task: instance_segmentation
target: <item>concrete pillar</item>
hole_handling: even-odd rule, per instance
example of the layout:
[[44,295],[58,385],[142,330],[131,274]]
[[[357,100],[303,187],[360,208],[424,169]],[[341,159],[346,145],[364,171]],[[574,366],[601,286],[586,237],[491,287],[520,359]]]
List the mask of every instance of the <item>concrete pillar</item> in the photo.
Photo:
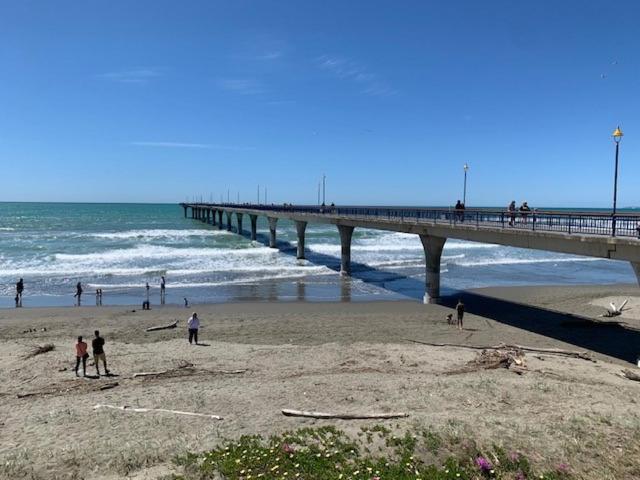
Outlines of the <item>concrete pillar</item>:
[[212,214],[211,223],[212,225],[216,225],[217,210],[213,209],[212,210]]
[[419,235],[422,242],[425,254],[426,271],[425,288],[425,294],[423,298],[423,303],[437,303],[440,296],[440,269],[441,257],[446,238],[427,235]]
[[251,230],[251,239],[252,241],[256,241],[257,237],[257,215],[253,214],[250,214]]
[[227,231],[232,231],[232,213],[230,212],[226,212],[227,222]]
[[306,221],[295,221],[298,242],[297,243],[297,259],[305,259],[305,234],[307,223]]
[[276,248],[276,227],[277,221],[278,219],[274,217],[267,217],[269,225],[270,235],[269,246],[272,248]]
[[236,213],[237,221],[237,233],[240,235],[242,235],[243,231],[242,222],[243,218],[243,214],[241,213]]
[[207,211],[206,220],[207,224],[211,223],[211,209],[207,209]]
[[184,211],[184,218],[187,218],[187,211],[188,207],[186,206],[183,207]]
[[341,243],[341,268],[340,273],[343,275],[351,275],[351,245],[352,235],[354,230],[353,226],[338,225]]
[[220,230],[223,229],[223,212],[222,210],[218,210],[218,227]]
[[191,218],[194,219],[195,219],[195,208],[193,207],[191,207]]
[[630,262],[633,269],[636,275],[637,280],[640,285],[640,262]]

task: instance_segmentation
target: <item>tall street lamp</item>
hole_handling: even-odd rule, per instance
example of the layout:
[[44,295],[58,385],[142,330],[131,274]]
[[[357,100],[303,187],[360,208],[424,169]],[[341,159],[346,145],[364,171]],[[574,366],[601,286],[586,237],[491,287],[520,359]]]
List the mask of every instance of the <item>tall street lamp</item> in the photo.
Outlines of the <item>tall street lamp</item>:
[[619,145],[623,135],[623,133],[618,125],[612,135],[615,145],[615,162],[614,185],[613,210],[612,215],[612,236],[615,236],[616,232],[616,218],[617,196],[617,190],[619,149]]
[[467,172],[469,168],[468,164],[465,163],[463,167],[464,171],[464,182],[463,199],[463,203],[466,207],[466,197],[467,177]]

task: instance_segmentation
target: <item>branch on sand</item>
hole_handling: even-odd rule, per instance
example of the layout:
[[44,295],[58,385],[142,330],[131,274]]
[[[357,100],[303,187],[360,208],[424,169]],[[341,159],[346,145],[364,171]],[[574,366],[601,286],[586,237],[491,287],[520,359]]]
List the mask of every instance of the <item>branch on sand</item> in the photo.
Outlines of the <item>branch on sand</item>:
[[100,391],[110,389],[119,386],[119,382],[112,382],[103,384],[93,385],[82,382],[83,383],[75,383],[65,388],[51,389],[30,392],[22,393],[18,393],[17,396],[18,399],[40,396],[63,394],[78,390],[95,391]]
[[627,369],[623,369],[620,373],[616,374],[622,378],[626,378],[633,381],[640,382],[640,374],[637,373]]
[[361,414],[333,413],[327,413],[310,411],[306,411],[287,409],[282,409],[282,413],[286,416],[302,417],[322,419],[340,419],[349,420],[372,419],[387,419],[404,418],[410,415],[406,413],[383,413]]
[[46,353],[55,349],[55,345],[49,343],[44,345],[38,346],[33,347],[32,351],[27,354],[22,358],[26,359],[29,359],[34,357],[38,355]]
[[192,375],[198,373],[206,373],[222,375],[227,375],[242,374],[246,372],[246,369],[234,370],[208,370],[204,369],[199,371],[192,368],[193,364],[189,366],[181,366],[177,368],[151,372],[138,372],[133,374],[131,378],[148,377],[173,376],[180,375]]
[[179,321],[180,320],[176,320],[172,323],[167,325],[161,326],[153,326],[146,329],[146,332],[150,332],[154,331],[170,329],[174,329],[176,328]]
[[596,360],[587,352],[574,351],[552,348],[542,348],[519,345],[515,344],[511,345],[502,343],[494,346],[480,346],[446,343],[436,343],[424,342],[411,339],[404,339],[407,341],[414,343],[431,346],[440,347],[448,347],[465,348],[479,350],[515,349],[529,352],[542,353],[552,355],[558,355],[581,359],[596,363]]
[[524,361],[525,354],[522,350],[511,348],[497,350],[489,349],[482,350],[475,360],[468,362],[466,366],[459,369],[442,372],[446,375],[450,375],[473,372],[481,370],[504,368],[509,369],[515,373],[522,374],[527,371]]
[[214,420],[221,420],[224,418],[217,415],[173,410],[165,409],[143,408],[135,408],[128,406],[118,406],[103,404],[98,404],[93,407],[95,410],[103,408],[132,412],[137,413],[168,413],[178,415],[192,416],[199,417],[208,418]]

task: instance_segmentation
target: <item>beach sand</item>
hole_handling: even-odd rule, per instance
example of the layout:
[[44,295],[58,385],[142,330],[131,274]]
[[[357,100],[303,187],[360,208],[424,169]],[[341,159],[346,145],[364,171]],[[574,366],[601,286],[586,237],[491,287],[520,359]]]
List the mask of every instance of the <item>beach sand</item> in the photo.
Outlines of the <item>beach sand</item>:
[[[398,430],[425,426],[528,452],[540,461],[569,463],[582,478],[638,478],[640,474],[640,384],[617,376],[622,368],[634,368],[640,349],[640,292],[636,286],[486,288],[463,293],[468,310],[462,333],[444,321],[458,297],[445,299],[444,305],[424,305],[414,302],[324,303],[253,303],[167,307],[145,311],[132,307],[30,308],[0,310],[0,478],[155,478],[175,470],[171,460],[176,454],[213,448],[221,439],[248,434],[268,434],[300,427],[334,424],[350,433],[379,422]],[[447,375],[477,356],[477,349],[425,346],[414,341],[486,346],[503,343],[591,352],[596,361],[527,352],[527,372],[521,375],[502,369]],[[73,373],[75,336],[82,335],[90,341],[94,329],[99,329],[107,341],[105,348],[113,378],[77,379]],[[409,418],[384,422],[326,421],[283,417],[281,408],[342,412],[408,412]],[[224,416],[221,421],[162,413],[141,413],[93,408],[98,404],[179,410]],[[190,346],[186,339],[186,320],[193,309],[201,316],[200,346]],[[631,298],[628,311],[614,319],[598,318],[611,299]],[[54,344],[55,350],[24,360],[35,345]],[[145,333],[147,327],[169,323],[179,318],[177,329]],[[172,375],[132,378],[133,373],[177,369]],[[99,387],[118,381],[117,387],[101,391]]]

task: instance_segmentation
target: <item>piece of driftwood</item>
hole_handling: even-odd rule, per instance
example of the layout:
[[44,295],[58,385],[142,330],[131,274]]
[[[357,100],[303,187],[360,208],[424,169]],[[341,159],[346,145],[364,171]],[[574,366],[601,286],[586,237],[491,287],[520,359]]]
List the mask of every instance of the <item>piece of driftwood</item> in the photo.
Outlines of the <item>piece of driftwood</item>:
[[44,344],[46,345],[36,346],[34,347],[31,352],[30,352],[23,357],[25,359],[29,359],[34,357],[38,355],[46,353],[55,349],[55,345],[51,344]]
[[486,349],[481,351],[476,358],[468,362],[466,366],[453,370],[443,372],[444,375],[450,375],[466,373],[482,370],[503,368],[508,369],[514,368],[514,372],[520,375],[527,371],[525,365],[524,359],[525,355],[522,350],[513,348],[506,348],[504,349]]
[[512,348],[524,351],[556,355],[567,356],[587,360],[596,363],[596,359],[595,361],[588,352],[584,352],[565,350],[553,348],[542,348],[519,345],[515,344],[511,345],[507,344],[500,344],[493,346],[480,346],[459,344],[447,343],[432,343],[409,339],[404,340],[414,343],[431,346],[440,347],[452,347],[473,349],[478,350],[501,349]]
[[623,369],[618,375],[624,378],[626,378],[630,380],[640,382],[640,374],[637,373],[628,369]]
[[304,417],[322,419],[341,419],[348,420],[371,419],[386,419],[403,418],[410,416],[406,413],[382,413],[360,414],[336,413],[328,413],[309,411],[305,411],[289,409],[282,409],[282,413],[286,416]]
[[146,331],[149,332],[155,331],[168,329],[172,329],[176,328],[179,321],[180,320],[177,320],[172,323],[167,325],[161,326],[155,326],[147,328]]
[[168,374],[169,370],[162,370],[164,371],[150,372],[143,372],[133,373],[132,378],[142,377],[151,376],[159,376],[164,374]]
[[94,406],[94,409],[98,409],[105,408],[124,411],[139,413],[168,413],[178,415],[193,416],[207,418],[214,420],[222,420],[223,417],[216,415],[182,411],[172,410],[166,409],[144,408],[136,408],[128,406],[117,406],[105,404],[99,404]]
[[108,383],[100,386],[99,389],[100,390],[107,390],[119,386],[119,383],[117,382],[111,382],[113,383]]
[[205,370],[207,369],[200,370],[192,369],[193,365],[186,366],[179,366],[178,368],[152,372],[138,372],[133,374],[131,378],[146,377],[173,376],[184,375],[206,374],[221,375],[229,375],[242,374],[246,372],[246,369],[232,370]]

